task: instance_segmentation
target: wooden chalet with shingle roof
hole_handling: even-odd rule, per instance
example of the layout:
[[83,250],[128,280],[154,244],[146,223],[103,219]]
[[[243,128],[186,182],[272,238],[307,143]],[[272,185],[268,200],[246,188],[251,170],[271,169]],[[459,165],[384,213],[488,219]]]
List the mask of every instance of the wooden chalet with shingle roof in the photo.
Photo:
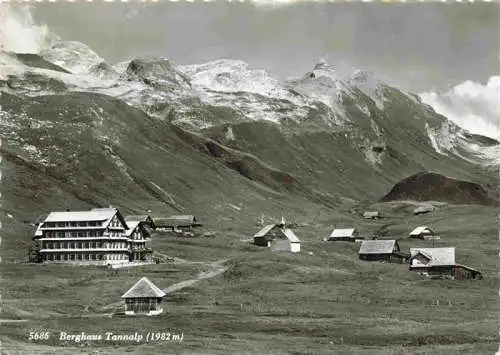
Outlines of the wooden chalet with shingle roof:
[[426,226],[420,226],[411,231],[409,235],[410,238],[427,239],[439,239],[439,238],[433,230]]
[[179,230],[183,231],[188,230],[190,231],[193,228],[203,226],[199,223],[194,215],[173,215],[166,218],[154,218],[153,220],[155,225],[158,230],[167,231],[175,231]]
[[359,234],[356,228],[346,228],[342,229],[334,229],[330,235],[327,239],[327,240],[332,241],[349,241],[354,242],[358,240],[363,239],[363,237],[359,237]]
[[157,315],[163,312],[162,304],[162,300],[165,295],[165,293],[151,282],[147,277],[143,277],[123,295],[121,298],[125,300],[125,314],[130,315],[142,314],[149,315]]
[[301,247],[301,243],[299,239],[295,234],[290,228],[286,228],[286,224],[283,219],[282,222],[277,224],[270,224],[265,226],[253,236],[254,242],[255,245],[269,247],[273,250],[278,251],[289,251],[295,253],[300,251]]
[[468,279],[482,279],[482,275],[480,271],[471,268],[463,265],[456,264],[455,259],[455,247],[445,247],[443,248],[410,248],[409,270],[414,271],[426,276],[437,278]]
[[359,259],[367,261],[381,261],[397,263],[405,263],[408,261],[409,255],[401,252],[398,244],[396,240],[363,240],[358,253]]

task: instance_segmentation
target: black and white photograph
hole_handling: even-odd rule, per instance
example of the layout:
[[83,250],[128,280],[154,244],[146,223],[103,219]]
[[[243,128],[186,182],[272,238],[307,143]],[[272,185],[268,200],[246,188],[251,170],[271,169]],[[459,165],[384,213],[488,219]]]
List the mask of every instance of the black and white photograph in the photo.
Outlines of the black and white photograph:
[[199,1],[46,1],[0,2],[0,353],[8,355],[90,354],[123,355],[177,354],[182,355],[499,354],[500,124],[500,2],[223,0]]

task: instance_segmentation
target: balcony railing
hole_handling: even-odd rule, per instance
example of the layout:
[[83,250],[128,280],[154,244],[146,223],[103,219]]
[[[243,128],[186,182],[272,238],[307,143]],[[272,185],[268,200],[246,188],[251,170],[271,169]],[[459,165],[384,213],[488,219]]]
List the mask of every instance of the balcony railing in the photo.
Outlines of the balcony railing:
[[93,248],[71,248],[45,249],[41,249],[40,252],[42,253],[46,253],[50,252],[54,253],[59,252],[89,252],[100,251],[104,252],[119,251],[124,252],[128,251],[128,248],[111,248],[99,247],[95,247]]
[[130,246],[129,251],[134,252],[152,252],[152,249],[148,247],[131,247]]
[[87,236],[83,237],[73,236],[65,237],[67,236],[61,237],[44,237],[40,239],[43,240],[48,241],[69,240],[79,240],[83,241],[94,240],[120,240],[127,241],[130,239],[124,236],[119,236],[113,237],[104,235],[102,236]]

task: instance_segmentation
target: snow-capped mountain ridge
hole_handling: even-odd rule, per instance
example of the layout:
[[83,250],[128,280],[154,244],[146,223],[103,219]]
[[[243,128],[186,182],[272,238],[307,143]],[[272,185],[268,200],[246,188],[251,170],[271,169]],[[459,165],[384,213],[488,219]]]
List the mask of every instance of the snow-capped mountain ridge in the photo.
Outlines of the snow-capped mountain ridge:
[[45,48],[39,53],[41,57],[55,64],[60,66],[74,74],[88,74],[91,68],[106,61],[86,45],[77,41],[58,41],[47,48]]
[[[138,58],[111,66],[83,43],[60,41],[41,51],[41,58],[57,65],[71,73],[35,67],[18,61],[4,53],[0,58],[5,63],[3,72],[7,79],[3,90],[33,96],[70,91],[82,91],[99,93],[118,98],[162,120],[167,115],[171,121],[196,129],[205,128],[218,124],[235,120],[265,120],[279,124],[290,122],[298,128],[345,130],[360,147],[379,146],[388,128],[380,128],[381,121],[393,115],[391,107],[398,105],[423,112],[414,114],[414,122],[420,121],[421,115],[430,108],[423,105],[412,95],[387,85],[370,72],[358,70],[343,76],[331,65],[324,60],[319,61],[308,73],[297,79],[281,81],[263,69],[257,69],[240,60],[222,59],[202,64],[179,66],[165,58]],[[431,123],[430,129],[416,123],[428,136],[429,143],[440,155],[450,151],[449,140],[436,138],[439,127],[447,119],[443,118]],[[375,166],[381,163],[380,157],[367,148],[366,160]],[[233,114],[224,116],[203,114],[216,108],[223,111],[229,109]],[[426,114],[434,114],[432,110]]]

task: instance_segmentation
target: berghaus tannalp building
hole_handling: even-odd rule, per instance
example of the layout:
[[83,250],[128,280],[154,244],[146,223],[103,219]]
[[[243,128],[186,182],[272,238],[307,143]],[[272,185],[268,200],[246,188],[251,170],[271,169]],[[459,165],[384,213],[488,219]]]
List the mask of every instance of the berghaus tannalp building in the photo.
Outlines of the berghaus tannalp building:
[[117,208],[110,207],[108,208],[94,208],[88,211],[76,211],[52,212],[44,219],[39,222],[34,237],[35,252],[30,255],[31,261],[42,262],[61,262],[108,265],[135,262],[151,262],[152,252],[149,246],[150,231],[141,221],[126,221]]

